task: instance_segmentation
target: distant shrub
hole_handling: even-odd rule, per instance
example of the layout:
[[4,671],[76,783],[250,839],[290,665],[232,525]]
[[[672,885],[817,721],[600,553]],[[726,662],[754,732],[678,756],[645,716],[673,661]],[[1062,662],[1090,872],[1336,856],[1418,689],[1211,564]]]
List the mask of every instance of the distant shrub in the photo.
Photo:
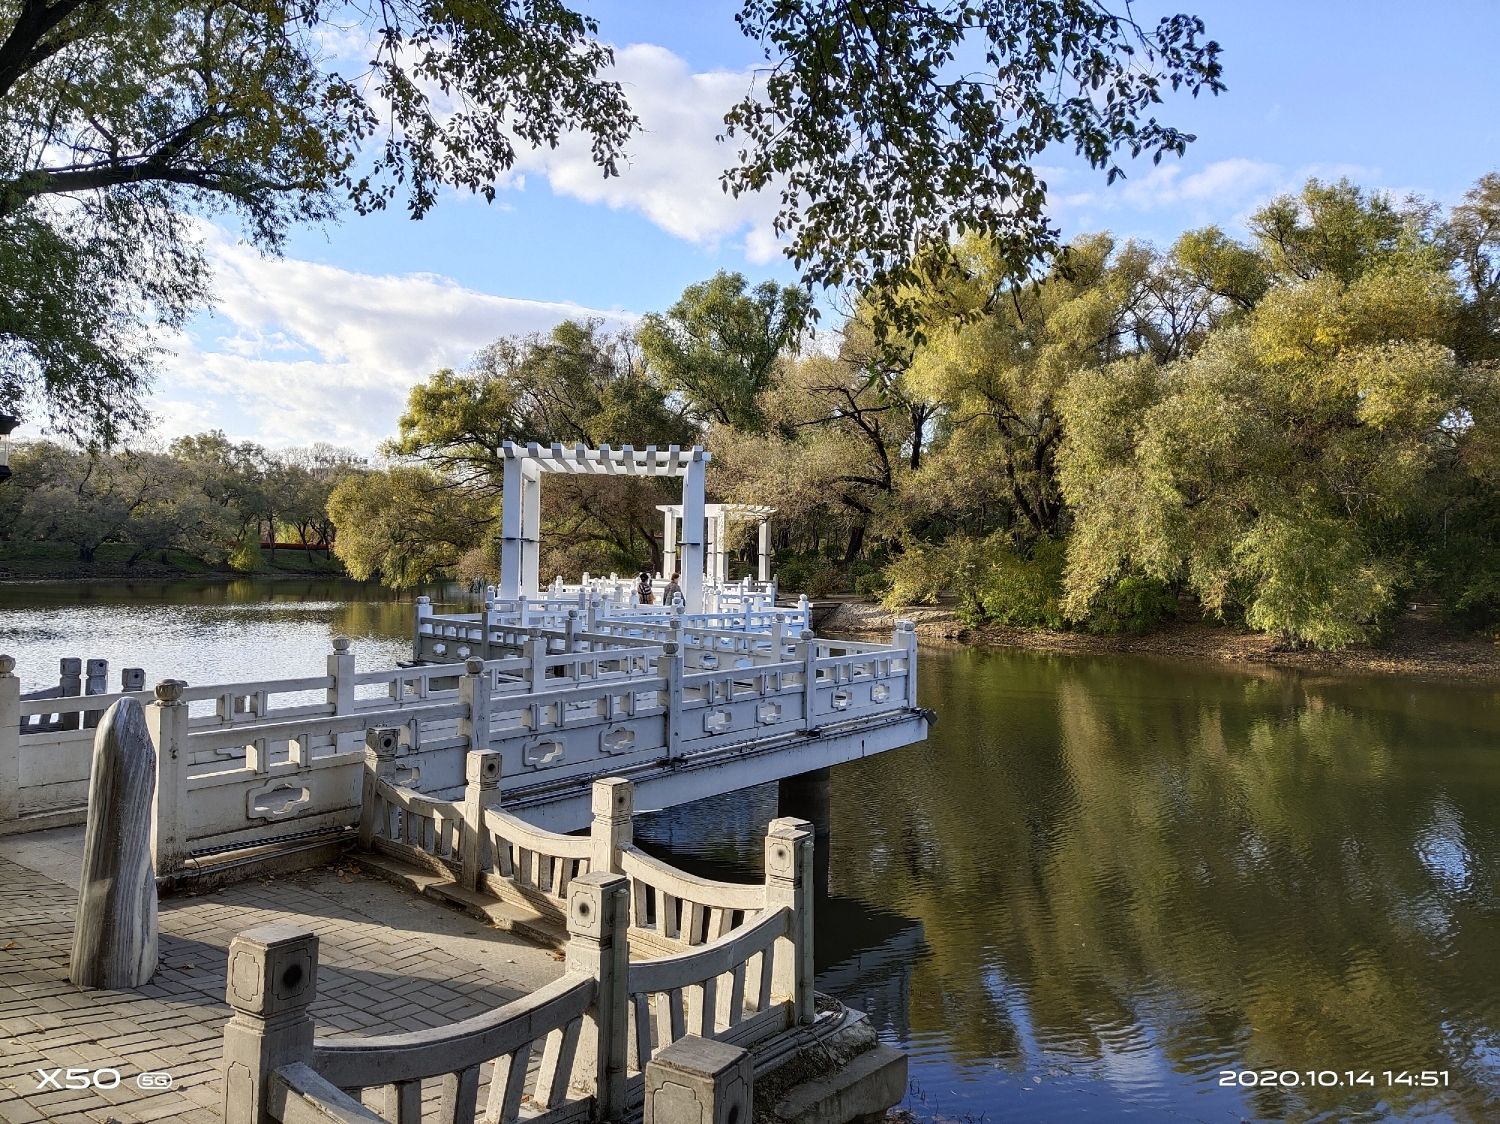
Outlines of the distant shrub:
[[260,546],[258,530],[252,530],[245,533],[238,545],[229,556],[228,561],[231,568],[240,572],[256,572],[265,568],[265,560]]
[[883,600],[890,586],[889,580],[881,570],[863,572],[854,578],[854,592],[863,599],[873,602],[879,602]]
[[1032,544],[1029,553],[1019,553],[1007,543],[990,539],[978,574],[977,599],[984,618],[1008,626],[1059,629],[1066,625],[1061,606],[1065,545],[1061,540],[1042,539]]
[[1012,626],[1060,628],[1065,624],[1060,605],[1065,545],[1057,541],[1042,539],[1021,553],[1001,534],[986,538],[956,537],[942,544],[915,544],[885,568],[888,586],[883,599],[887,607],[934,602],[945,592],[955,598],[958,617],[972,627],[991,621]]
[[1441,566],[1435,583],[1446,613],[1463,628],[1500,636],[1500,548],[1467,535],[1451,537],[1441,559]]
[[905,550],[888,564],[884,571],[886,586],[882,602],[889,608],[936,602],[942,593],[951,589],[957,593],[961,585],[959,560],[965,549],[965,540],[955,539],[943,544],[910,543]]
[[810,597],[824,597],[844,587],[845,576],[837,563],[816,554],[801,554],[788,557],[779,562],[776,572],[779,588],[788,593],[805,594]]
[[1105,634],[1146,632],[1158,627],[1173,616],[1177,608],[1177,596],[1163,583],[1153,578],[1131,575],[1120,579],[1100,592],[1090,605],[1089,614],[1084,623],[1088,631]]

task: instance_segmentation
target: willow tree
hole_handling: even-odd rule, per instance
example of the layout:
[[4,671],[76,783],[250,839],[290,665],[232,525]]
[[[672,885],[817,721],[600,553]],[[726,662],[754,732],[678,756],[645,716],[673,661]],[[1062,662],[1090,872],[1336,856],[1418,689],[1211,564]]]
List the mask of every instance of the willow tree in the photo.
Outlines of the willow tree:
[[1211,612],[1241,614],[1249,625],[1293,642],[1333,648],[1371,637],[1383,626],[1411,578],[1414,554],[1401,526],[1421,506],[1434,468],[1466,429],[1466,377],[1449,346],[1459,305],[1453,280],[1433,246],[1425,208],[1402,209],[1347,186],[1311,183],[1300,198],[1277,199],[1251,221],[1273,283],[1251,311],[1213,334],[1196,354],[1163,368],[1135,359],[1085,373],[1071,383],[1061,405],[1069,436],[1059,455],[1059,483],[1075,519],[1069,554],[1067,610],[1076,618],[1086,615],[1095,596],[1122,573],[1137,572],[1186,585]]
[[[583,133],[602,175],[615,175],[636,121],[609,69],[613,57],[593,21],[556,0],[510,0],[458,5],[426,0],[374,4],[264,0],[0,0],[0,401],[82,436],[109,440],[142,416],[141,400],[165,334],[210,298],[210,279],[193,218],[233,213],[259,247],[275,252],[291,225],[382,208],[402,197],[413,218],[426,214],[446,184],[490,197],[522,147],[555,146],[566,133]],[[1221,90],[1219,52],[1196,17],[1172,15],[1150,30],[1089,0],[923,2],[895,6],[846,0],[744,1],[737,23],[764,50],[769,70],[727,114],[726,131],[741,148],[723,183],[733,193],[774,190],[780,201],[776,224],[809,286],[854,287],[903,275],[911,250],[956,228],[994,230],[1019,270],[1058,245],[1059,233],[1042,212],[1046,189],[1033,165],[1050,146],[1067,145],[1115,179],[1118,156],[1181,153],[1191,138],[1155,117],[1166,89]]]
[[1059,396],[1079,370],[1100,367],[1139,348],[1137,336],[1145,302],[1143,286],[1156,261],[1148,249],[1132,244],[1119,248],[1109,235],[1091,235],[1077,240],[1036,285],[1010,279],[1003,246],[988,238],[969,238],[955,249],[956,268],[941,273],[922,292],[926,339],[911,361],[911,382],[945,407],[948,433],[956,435],[928,460],[927,477],[949,476],[973,485],[974,497],[1000,495],[993,516],[1021,542],[1065,534],[1069,515],[1057,482],[1056,455],[1065,434]]

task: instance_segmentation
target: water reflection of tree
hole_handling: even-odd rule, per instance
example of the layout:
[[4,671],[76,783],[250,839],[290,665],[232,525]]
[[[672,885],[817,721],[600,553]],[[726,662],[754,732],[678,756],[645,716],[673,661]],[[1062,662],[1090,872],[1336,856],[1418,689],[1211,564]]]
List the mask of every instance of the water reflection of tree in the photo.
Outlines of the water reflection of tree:
[[[851,892],[922,918],[931,953],[914,969],[912,1023],[916,1032],[942,1030],[959,1059],[1025,1065],[1030,1036],[1055,1059],[1087,1065],[1148,1041],[1179,1072],[1208,1077],[1220,1068],[1449,1070],[1452,1087],[1443,1102],[1453,1111],[1478,1113],[1500,1101],[1500,1078],[1486,1066],[1483,1041],[1500,1017],[1500,925],[1496,918],[1494,856],[1500,853],[1500,820],[1492,769],[1480,772],[1481,733],[1431,713],[1444,697],[1355,709],[1347,685],[1309,683],[1290,676],[1243,677],[1124,660],[965,657],[951,675],[929,668],[925,701],[948,719],[937,730],[941,744],[887,755],[835,776],[835,878]],[[1321,1090],[1263,1097],[1255,1107],[1266,1113],[1417,1104],[1425,1095],[1397,1089]]]

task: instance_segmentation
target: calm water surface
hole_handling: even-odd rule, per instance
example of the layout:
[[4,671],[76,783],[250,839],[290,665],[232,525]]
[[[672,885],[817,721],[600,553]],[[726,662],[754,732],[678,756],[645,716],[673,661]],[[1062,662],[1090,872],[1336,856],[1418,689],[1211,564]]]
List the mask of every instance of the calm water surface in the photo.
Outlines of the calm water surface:
[[[929,742],[833,770],[825,786],[761,787],[642,819],[642,840],[702,869],[753,878],[765,822],[780,810],[808,815],[820,826],[818,926],[819,986],[870,1012],[884,1037],[911,1051],[910,1107],[920,1119],[1500,1119],[1500,690],[1388,679],[1216,670],[1141,658],[923,651],[923,697],[942,717]],[[194,681],[319,673],[332,634],[352,635],[363,667],[405,655],[411,604],[351,583],[244,583],[223,586],[0,585],[0,649],[14,653],[30,686],[54,680],[58,655],[101,656]],[[1272,1069],[1299,1088],[1223,1088],[1221,1070]],[[1434,1072],[1436,1090],[1388,1085],[1385,1071]]]

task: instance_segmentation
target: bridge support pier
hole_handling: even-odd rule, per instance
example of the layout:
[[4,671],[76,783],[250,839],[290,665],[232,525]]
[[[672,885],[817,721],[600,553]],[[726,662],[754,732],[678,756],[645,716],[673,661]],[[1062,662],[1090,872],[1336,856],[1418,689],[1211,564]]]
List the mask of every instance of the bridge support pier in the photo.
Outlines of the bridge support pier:
[[814,851],[813,878],[815,901],[822,902],[828,899],[831,840],[831,768],[826,767],[781,779],[778,783],[778,815],[782,817],[794,817],[810,822],[814,832]]

